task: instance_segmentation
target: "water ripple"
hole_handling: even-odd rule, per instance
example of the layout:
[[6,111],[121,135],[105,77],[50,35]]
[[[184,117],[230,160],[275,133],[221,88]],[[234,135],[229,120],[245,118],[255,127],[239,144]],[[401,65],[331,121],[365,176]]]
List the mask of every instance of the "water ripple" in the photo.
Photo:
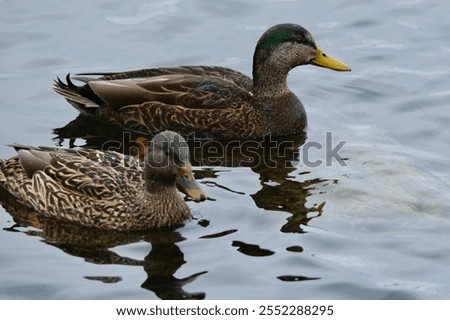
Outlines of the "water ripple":
[[113,23],[121,25],[135,25],[140,24],[158,16],[165,15],[176,12],[178,9],[178,5],[182,0],[167,0],[169,1],[160,2],[158,1],[145,4],[138,8],[137,12],[133,14],[121,16],[116,16],[108,17],[107,20]]

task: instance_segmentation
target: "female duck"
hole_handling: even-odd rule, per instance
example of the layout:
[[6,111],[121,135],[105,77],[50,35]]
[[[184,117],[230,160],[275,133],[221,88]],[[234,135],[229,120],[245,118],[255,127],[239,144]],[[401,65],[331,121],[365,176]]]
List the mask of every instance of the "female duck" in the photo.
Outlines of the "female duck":
[[[253,79],[237,71],[221,67],[192,66],[148,69],[115,73],[87,73],[75,79],[85,82],[83,86],[75,86],[67,74],[67,84],[58,79],[54,85],[54,90],[63,96],[81,112],[105,119],[120,126],[145,132],[158,132],[162,130],[172,130],[187,134],[194,133],[198,137],[221,139],[242,138],[258,138],[270,133],[275,136],[280,136],[300,133],[307,125],[306,113],[299,99],[287,88],[287,75],[290,70],[301,65],[310,64],[340,71],[351,71],[348,66],[328,56],[317,47],[311,34],[301,26],[294,24],[280,24],[272,27],[265,32],[257,43],[253,59]],[[97,78],[85,76],[102,76]]]
[[177,183],[181,190],[198,202],[205,200],[206,196],[194,178],[189,160],[189,153],[187,144],[181,136],[168,130],[155,136],[151,142],[151,148],[144,162],[137,160],[133,157],[110,151],[57,149],[35,148],[16,146],[19,155],[8,160],[0,160],[0,184],[21,202],[46,216],[64,220],[90,227],[113,230],[136,230],[175,226],[190,218],[190,210],[176,188]]

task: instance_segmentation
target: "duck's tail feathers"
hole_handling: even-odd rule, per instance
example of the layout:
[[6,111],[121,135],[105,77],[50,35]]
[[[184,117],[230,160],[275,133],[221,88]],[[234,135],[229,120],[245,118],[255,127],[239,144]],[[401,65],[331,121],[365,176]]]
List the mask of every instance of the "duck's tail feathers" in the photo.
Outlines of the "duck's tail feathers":
[[73,83],[70,77],[70,72],[66,77],[66,83],[58,77],[55,81],[53,85],[53,90],[57,93],[63,96],[69,103],[73,105],[76,109],[85,114],[95,114],[99,106],[102,104],[102,100],[94,93],[87,83],[82,86],[78,86]]

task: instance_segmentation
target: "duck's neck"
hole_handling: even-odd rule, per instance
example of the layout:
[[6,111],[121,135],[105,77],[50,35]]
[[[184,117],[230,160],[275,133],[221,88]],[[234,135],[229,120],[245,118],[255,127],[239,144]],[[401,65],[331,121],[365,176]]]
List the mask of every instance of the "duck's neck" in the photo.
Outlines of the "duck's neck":
[[137,205],[140,209],[136,211],[143,220],[141,224],[151,228],[158,227],[179,225],[191,217],[189,208],[176,189],[175,181],[173,184],[160,183],[156,181],[148,180],[145,183],[145,189],[141,194],[136,196],[137,199],[140,199]]
[[256,95],[282,95],[290,92],[287,86],[287,79],[288,73],[291,68],[286,64],[282,57],[279,57],[274,53],[258,50],[254,53],[253,64],[253,84],[252,93]]
[[306,125],[306,114],[300,100],[289,89],[287,85],[287,79],[288,73],[293,67],[286,62],[285,57],[274,51],[262,51],[257,49],[255,52],[253,66],[253,85],[252,92],[259,103],[258,104],[264,113],[267,120],[268,129],[271,134],[279,136],[301,132]]
[[151,195],[156,194],[162,194],[173,193],[176,187],[175,181],[172,182],[174,183],[162,183],[158,181],[152,180],[146,180],[145,183],[145,189],[147,193]]

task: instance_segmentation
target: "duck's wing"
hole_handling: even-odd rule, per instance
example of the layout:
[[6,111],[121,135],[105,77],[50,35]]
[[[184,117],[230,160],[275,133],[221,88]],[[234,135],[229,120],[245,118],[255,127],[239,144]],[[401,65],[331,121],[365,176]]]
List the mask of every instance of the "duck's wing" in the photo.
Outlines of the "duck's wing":
[[18,156],[0,162],[0,183],[20,202],[47,216],[62,219],[89,226],[107,226],[111,221],[112,217],[123,216],[125,220],[127,207],[143,185],[141,163],[131,157],[127,157],[114,152],[103,152],[95,150],[73,150],[69,152],[65,150],[46,151],[22,148],[18,152]]
[[134,192],[130,189],[136,188],[136,183],[142,183],[142,170],[132,169],[124,165],[123,156],[119,154],[111,153],[106,153],[95,150],[80,150],[75,154],[52,154],[49,164],[42,172],[48,177],[47,181],[52,180],[56,186],[60,186],[67,193],[80,193],[89,197],[100,200],[116,201],[120,199],[127,193]]
[[102,99],[106,105],[115,109],[131,105],[154,101],[162,104],[182,106],[186,108],[201,109],[209,109],[226,108],[230,107],[230,101],[236,101],[249,100],[251,95],[249,91],[236,85],[235,83],[229,80],[212,76],[205,76],[183,75],[164,75],[147,78],[135,78],[111,80],[92,81],[88,83],[90,87],[96,95]]
[[[21,195],[24,191],[22,185],[30,183],[32,177],[35,172],[39,170],[44,170],[50,163],[52,156],[50,154],[59,149],[55,148],[42,147],[19,144],[11,144],[10,146],[15,148],[18,153],[16,157],[4,160],[0,160],[0,184],[12,194],[19,198],[23,198],[27,196],[26,194]],[[75,152],[75,150],[67,149],[62,152],[69,154]]]
[[234,83],[238,86],[246,89],[251,90],[253,84],[251,78],[241,72],[228,68],[216,66],[181,66],[177,67],[169,67],[145,69],[120,72],[104,73],[82,73],[73,78],[85,82],[93,81],[92,76],[96,77],[100,80],[112,80],[136,78],[148,78],[166,75],[172,75],[211,76],[217,78],[221,78]]
[[[177,67],[173,68],[167,68],[149,69],[116,73],[83,74],[74,78],[87,83],[82,86],[78,86],[73,83],[69,74],[66,78],[66,83],[59,79],[55,83],[54,90],[63,96],[79,110],[88,113],[100,106],[106,106],[115,108],[152,101],[156,101],[170,105],[178,105],[190,108],[224,108],[228,106],[223,102],[242,98],[246,99],[250,94],[252,83],[251,79],[239,72],[230,69],[218,67]],[[91,78],[95,76],[100,78]]]
[[18,196],[14,193],[23,193],[19,198],[24,198],[36,196],[42,198],[40,201],[52,202],[56,203],[67,200],[62,198],[71,195],[69,194],[101,200],[120,198],[124,190],[135,187],[143,182],[142,173],[142,163],[133,157],[129,157],[115,152],[84,149],[79,150],[20,146],[16,145],[18,156],[1,162],[2,183],[13,195]]

